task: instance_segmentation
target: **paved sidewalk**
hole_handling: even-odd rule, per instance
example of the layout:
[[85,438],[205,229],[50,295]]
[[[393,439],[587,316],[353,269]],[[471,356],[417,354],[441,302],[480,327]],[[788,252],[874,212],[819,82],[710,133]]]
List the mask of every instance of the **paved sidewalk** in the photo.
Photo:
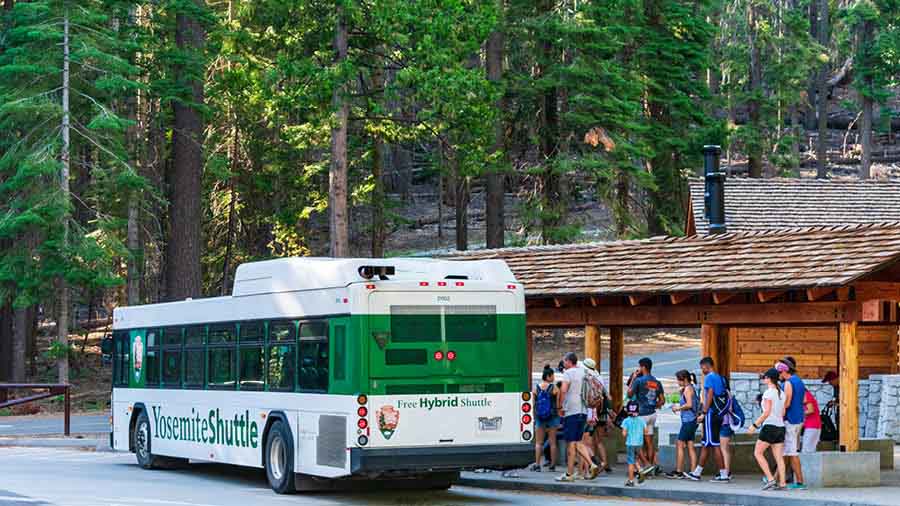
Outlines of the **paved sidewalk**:
[[515,471],[519,477],[504,477],[501,472],[479,473],[463,473],[461,485],[492,489],[574,494],[596,496],[621,496],[639,499],[650,499],[748,506],[894,506],[900,503],[900,484],[896,480],[897,471],[882,473],[883,486],[870,488],[831,488],[794,491],[762,492],[760,478],[748,476],[739,478],[728,484],[710,483],[708,475],[700,482],[667,479],[663,476],[648,480],[643,484],[633,488],[624,487],[624,466],[620,464],[612,475],[602,475],[595,480],[570,483],[559,483],[554,480],[560,473]]
[[26,436],[12,437],[0,437],[0,447],[24,447],[77,449],[89,451],[111,451],[108,434],[94,434],[76,434],[69,437]]

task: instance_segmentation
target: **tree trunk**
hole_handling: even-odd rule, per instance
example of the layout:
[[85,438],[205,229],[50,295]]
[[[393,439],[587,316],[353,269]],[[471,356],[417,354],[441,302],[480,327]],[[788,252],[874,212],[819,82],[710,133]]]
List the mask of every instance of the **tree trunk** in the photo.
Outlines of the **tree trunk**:
[[[204,84],[202,71],[185,69],[181,64],[176,67],[176,77],[191,91],[185,101],[174,100],[173,163],[170,185],[169,236],[167,241],[166,270],[166,298],[171,301],[200,296],[202,283],[200,259],[201,253],[201,206],[204,126],[200,111],[204,103]],[[199,20],[192,15],[191,9],[186,8],[176,14],[176,45],[181,52],[199,54],[204,50],[206,33]],[[197,9],[205,9],[203,0],[193,0]]]
[[[828,98],[827,79],[829,68],[828,63],[823,63],[819,71],[817,91],[817,128],[818,132],[816,150],[816,164],[817,178],[822,179],[827,178],[827,151],[828,129]],[[827,48],[830,41],[829,18],[829,7],[828,0],[815,0],[818,4],[818,24],[817,33],[820,43]]]
[[616,190],[616,203],[617,209],[615,214],[616,220],[616,237],[620,239],[624,238],[627,232],[628,218],[630,216],[629,209],[629,201],[630,179],[628,173],[623,170],[619,170],[617,175]]
[[800,167],[800,140],[803,132],[800,124],[799,113],[799,105],[796,105],[791,108],[790,120],[791,128],[791,142],[790,146],[791,158],[791,166],[794,171],[798,171]]
[[[70,111],[69,107],[70,81],[70,38],[69,31],[70,23],[67,11],[64,15],[63,60],[62,112],[63,116],[61,130],[62,140],[60,186],[68,209],[69,194],[70,160]],[[59,276],[57,280],[58,298],[57,340],[61,350],[57,362],[59,383],[68,383],[69,370],[68,353],[69,307],[69,289],[65,276]],[[70,217],[67,210],[63,214],[63,227],[62,248],[64,252],[68,247],[69,221]]]
[[456,249],[460,251],[464,251],[468,249],[468,206],[470,198],[469,183],[468,178],[461,174],[458,161],[454,153],[451,161],[456,175],[454,188],[455,190],[455,214],[456,236]]
[[762,178],[762,126],[760,122],[760,99],[763,92],[762,87],[761,52],[758,37],[759,12],[752,2],[747,6],[748,20],[748,39],[750,60],[749,71],[749,84],[750,98],[748,102],[748,115],[753,137],[748,146],[748,164],[749,178]]
[[[329,214],[330,236],[330,254],[334,257],[349,257],[349,230],[347,204],[348,165],[347,158],[347,147],[349,104],[344,96],[344,87],[338,84],[333,91],[333,105],[335,112],[335,123],[332,129],[331,160],[329,178]],[[348,51],[348,37],[343,10],[339,8],[338,12],[334,39],[335,61],[338,66],[346,60]]]
[[11,365],[14,328],[14,313],[11,304],[11,300],[5,300],[0,310],[0,382],[7,382],[11,380],[11,375],[12,363]]
[[140,214],[139,202],[140,194],[134,194],[128,203],[127,232],[127,247],[129,251],[129,255],[127,263],[127,305],[136,305],[140,303],[141,284],[142,270],[140,266],[143,257],[139,238]]
[[[555,86],[546,86],[544,92],[538,95],[540,102],[540,144],[543,168],[542,181],[542,193],[543,207],[541,215],[541,228],[542,244],[552,244],[558,242],[558,230],[564,219],[564,212],[566,208],[566,202],[560,188],[560,177],[556,172],[554,167],[558,152],[559,138],[558,91]],[[553,44],[549,41],[544,41],[543,48],[544,67],[540,69],[540,78],[547,78],[550,74],[549,66],[555,55]],[[553,6],[546,6],[547,13]]]
[[27,341],[30,322],[28,320],[28,312],[27,308],[16,308],[14,311],[14,326],[13,339],[11,349],[11,370],[10,379],[14,382],[24,382],[26,377],[26,355]]
[[[222,280],[220,289],[220,293],[223,297],[229,294],[230,277],[235,229],[236,218],[235,214],[236,212],[235,207],[237,195],[233,178],[228,185],[230,186],[228,211],[229,213],[227,226],[225,250],[222,269]],[[232,161],[233,170],[237,163]]]
[[[818,82],[820,69],[814,68],[808,80],[807,96],[807,100],[804,106],[804,116],[806,129],[810,131],[817,129],[816,115]],[[811,0],[808,7],[809,21],[809,30],[810,38],[817,41],[819,40],[818,33],[818,0]]]
[[14,0],[4,0],[4,1],[3,5],[5,10],[10,10],[13,8],[14,4]]
[[[486,248],[502,248],[504,244],[504,199],[505,193],[503,175],[499,169],[500,163],[498,159],[495,167],[489,170],[486,177]],[[487,79],[498,85],[502,79],[503,64],[504,34],[499,26],[488,38],[486,50],[486,69]],[[498,116],[495,126],[495,136],[493,151],[496,155],[501,156],[503,152],[504,138],[502,116],[504,109],[504,102],[502,96],[498,100],[496,106]],[[504,0],[497,0],[497,8],[502,13],[504,6]]]
[[[870,94],[872,90],[872,79],[870,74],[865,76],[863,84],[864,92],[860,93],[862,112],[860,126],[861,160],[860,173],[859,178],[868,180],[871,176],[871,171],[873,143],[872,135],[873,125],[874,102]],[[860,26],[859,41],[860,47],[867,51],[872,42],[874,27],[872,21],[866,21]]]
[[[385,204],[385,179],[384,172],[386,153],[385,143],[379,133],[373,133],[372,138],[372,168],[373,188],[371,200],[372,217],[371,256],[375,258],[382,258],[384,254],[386,235]],[[378,57],[375,61],[372,77],[373,88],[375,93],[383,93],[385,83],[384,62]]]

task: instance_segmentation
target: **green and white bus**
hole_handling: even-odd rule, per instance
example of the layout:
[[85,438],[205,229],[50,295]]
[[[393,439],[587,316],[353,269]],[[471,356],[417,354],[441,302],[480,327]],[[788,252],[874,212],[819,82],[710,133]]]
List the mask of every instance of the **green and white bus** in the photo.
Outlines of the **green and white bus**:
[[288,258],[244,264],[237,269],[232,295],[115,309],[113,328],[112,448],[136,453],[138,463],[146,469],[197,460],[265,468],[270,486],[278,493],[333,487],[339,480],[370,479],[414,480],[446,487],[465,469],[522,467],[531,461],[533,424],[525,335],[524,290],[503,261],[449,261],[425,259],[358,259]]

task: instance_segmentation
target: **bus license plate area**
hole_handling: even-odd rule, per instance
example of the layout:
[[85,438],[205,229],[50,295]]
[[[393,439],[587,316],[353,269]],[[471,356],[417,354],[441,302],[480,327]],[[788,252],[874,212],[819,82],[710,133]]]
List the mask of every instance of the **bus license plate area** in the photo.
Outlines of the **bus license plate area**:
[[502,427],[502,416],[498,416],[494,417],[479,417],[478,420],[479,430],[483,432],[493,431],[492,432],[500,431]]

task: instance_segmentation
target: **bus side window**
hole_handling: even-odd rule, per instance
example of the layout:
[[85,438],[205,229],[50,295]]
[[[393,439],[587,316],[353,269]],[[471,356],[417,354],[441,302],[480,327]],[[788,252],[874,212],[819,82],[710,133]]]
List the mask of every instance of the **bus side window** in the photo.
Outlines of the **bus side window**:
[[207,384],[209,389],[226,389],[231,390],[235,389],[237,376],[236,372],[236,347],[235,328],[234,324],[219,324],[210,326],[208,340],[208,379]]
[[158,387],[160,383],[160,333],[158,329],[147,330],[146,338],[147,346],[145,366],[145,385],[149,387]]
[[205,381],[206,350],[204,346],[206,342],[206,327],[202,325],[196,325],[185,328],[184,361],[184,387],[194,389],[203,388]]
[[328,321],[315,321],[301,323],[300,330],[300,390],[324,392],[328,390],[329,363],[328,340]]
[[264,342],[265,330],[263,322],[262,321],[240,323],[239,358],[239,389],[244,390],[264,390],[265,368]]
[[296,323],[292,321],[273,321],[268,323],[268,344],[266,348],[267,366],[267,383],[269,391],[291,391],[295,390],[296,364]]
[[[128,331],[118,331],[113,334],[114,347],[113,358],[113,385],[119,387],[128,387],[128,370],[129,364],[125,363],[126,350],[128,346]],[[125,380],[123,383],[123,377]]]
[[182,366],[182,357],[183,331],[182,327],[168,327],[161,330],[162,338],[162,386],[168,388],[181,388]]

